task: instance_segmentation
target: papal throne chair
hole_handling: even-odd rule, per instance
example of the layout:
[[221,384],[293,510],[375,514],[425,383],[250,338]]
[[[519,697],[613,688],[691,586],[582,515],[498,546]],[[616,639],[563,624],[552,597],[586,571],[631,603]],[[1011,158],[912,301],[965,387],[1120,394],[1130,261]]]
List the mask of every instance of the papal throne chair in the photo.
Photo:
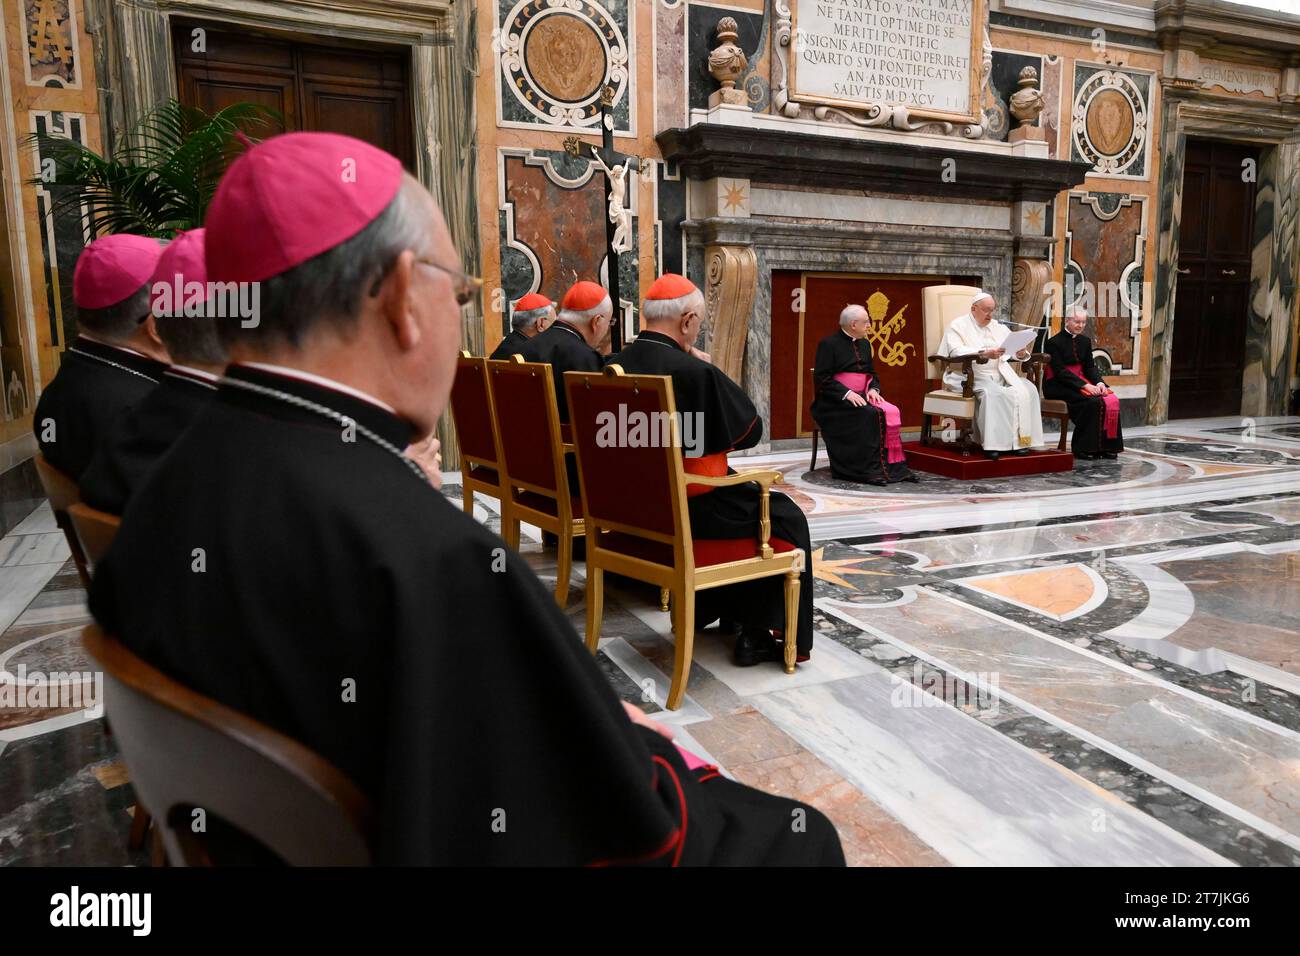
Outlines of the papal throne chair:
[[[950,421],[959,426],[955,446],[966,456],[977,446],[971,437],[977,401],[974,391],[972,367],[990,361],[973,356],[943,357],[938,354],[943,339],[954,320],[970,312],[971,302],[980,289],[968,286],[929,286],[923,290],[925,341],[932,388],[924,397],[922,427],[920,441],[923,446],[941,446],[950,443],[934,435],[933,420]],[[1048,358],[1044,353],[1032,353],[1028,359],[1010,361],[1021,365],[1023,374],[1037,386],[1041,397],[1042,369]],[[943,375],[951,369],[960,369],[965,375],[962,393],[950,391],[943,387]],[[1043,416],[1060,418],[1065,404],[1040,400]],[[1063,451],[1068,421],[1068,410],[1062,422],[1059,449]]]
[[[671,378],[664,376],[629,376],[616,364],[599,373],[566,372],[565,381],[587,523],[586,644],[593,654],[597,651],[603,614],[604,576],[607,571],[657,586],[671,593],[675,647],[674,673],[665,706],[677,710],[686,688],[692,658],[697,591],[768,577],[783,577],[785,608],[785,671],[794,674],[800,579],[805,553],[791,543],[771,536],[770,488],[782,476],[776,471],[750,471],[716,478],[685,474]],[[751,538],[713,540],[692,538],[687,508],[687,484],[717,487],[757,483],[761,490],[761,517]],[[611,434],[611,423],[631,423],[626,435]]]
[[516,354],[511,360],[486,362],[489,390],[499,430],[503,476],[502,537],[511,548],[519,549],[521,520],[557,536],[557,566],[556,601],[562,609],[568,604],[574,538],[586,535],[583,500],[569,482],[565,456],[572,448],[562,440],[552,369],[548,363],[526,363]]

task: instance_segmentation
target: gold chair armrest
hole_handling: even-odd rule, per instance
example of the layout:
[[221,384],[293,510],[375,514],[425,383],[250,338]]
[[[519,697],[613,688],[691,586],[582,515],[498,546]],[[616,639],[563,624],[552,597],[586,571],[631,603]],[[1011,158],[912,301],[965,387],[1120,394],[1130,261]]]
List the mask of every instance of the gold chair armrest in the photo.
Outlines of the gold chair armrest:
[[723,487],[755,482],[767,489],[773,484],[779,482],[783,477],[781,473],[774,470],[756,470],[716,477],[690,474],[685,475],[688,484],[699,484],[714,487]]
[[759,483],[761,491],[760,506],[761,510],[759,535],[758,539],[760,554],[763,559],[771,559],[774,553],[770,543],[771,529],[770,506],[770,495],[771,485],[781,480],[782,473],[772,470],[755,470],[724,476],[705,476],[687,475],[687,484],[699,484],[715,487],[733,486],[752,482]]

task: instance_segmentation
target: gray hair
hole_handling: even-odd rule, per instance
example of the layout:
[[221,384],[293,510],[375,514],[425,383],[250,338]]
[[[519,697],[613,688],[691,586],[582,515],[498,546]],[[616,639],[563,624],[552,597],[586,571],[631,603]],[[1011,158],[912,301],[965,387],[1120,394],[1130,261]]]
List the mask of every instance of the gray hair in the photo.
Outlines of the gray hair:
[[867,311],[863,306],[856,304],[850,304],[843,309],[840,315],[840,325],[842,329],[846,329],[855,321],[862,317],[867,316]]
[[593,319],[602,316],[612,316],[613,312],[612,300],[607,294],[605,299],[598,305],[590,309],[580,311],[567,309],[560,311],[558,319],[570,324],[577,325],[589,324]]
[[669,322],[691,310],[701,315],[704,305],[704,295],[698,288],[687,294],[673,299],[647,299],[643,304],[641,312],[642,318],[647,323]]
[[511,323],[514,330],[523,331],[534,327],[549,314],[550,306],[545,306],[534,309],[521,311],[517,310],[512,312]]
[[1086,321],[1089,317],[1087,309],[1083,306],[1079,304],[1075,304],[1066,309],[1065,318],[1073,316],[1080,316]]
[[104,308],[94,309],[77,307],[77,320],[78,326],[93,334],[110,341],[125,341],[135,334],[139,326],[151,313],[151,287],[146,285],[120,302]]
[[228,360],[227,350],[221,340],[214,312],[206,303],[197,303],[192,307],[172,313],[154,313],[155,325],[172,361],[177,364],[224,365]]
[[422,216],[414,181],[408,177],[386,209],[357,235],[303,263],[260,284],[260,322],[246,329],[237,318],[219,323],[220,338],[227,347],[237,343],[299,347],[314,328],[327,324],[344,333],[356,324],[364,297],[374,294],[400,255],[407,250],[419,250],[424,246],[427,225]]

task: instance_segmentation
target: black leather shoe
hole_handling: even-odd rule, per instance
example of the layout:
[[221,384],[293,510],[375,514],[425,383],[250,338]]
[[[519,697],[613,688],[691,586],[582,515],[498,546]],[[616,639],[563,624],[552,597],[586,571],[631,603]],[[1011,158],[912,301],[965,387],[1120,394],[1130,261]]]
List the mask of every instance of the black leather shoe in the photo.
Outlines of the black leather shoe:
[[986,458],[993,461],[997,461],[1000,457],[1000,452],[996,451],[985,451],[984,454]]
[[1110,460],[1117,460],[1118,456],[1118,453],[1112,452],[1105,452],[1101,454],[1101,457]]
[[907,482],[914,483],[919,483],[919,478],[915,474],[909,472],[902,480]]
[[877,479],[875,480],[871,480],[867,483],[873,486],[878,486],[883,487],[888,485],[888,481],[884,479]]
[[1013,453],[1018,456],[1025,456],[1031,453],[1031,449],[1016,449]]
[[779,660],[781,656],[777,642],[766,629],[745,629],[736,642],[733,653],[734,664],[739,667],[750,667],[762,663]]

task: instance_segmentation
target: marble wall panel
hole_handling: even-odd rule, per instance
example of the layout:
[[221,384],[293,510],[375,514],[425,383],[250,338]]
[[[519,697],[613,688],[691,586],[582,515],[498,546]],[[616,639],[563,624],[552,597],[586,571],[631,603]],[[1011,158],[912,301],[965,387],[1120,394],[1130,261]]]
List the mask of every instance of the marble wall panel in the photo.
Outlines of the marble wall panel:
[[1109,372],[1135,374],[1139,369],[1139,347],[1145,283],[1147,197],[1135,194],[1070,192],[1066,237],[1065,292],[1066,305],[1083,304],[1091,314],[1089,329],[1100,368]]
[[1154,78],[1150,73],[1075,62],[1071,133],[1071,159],[1090,163],[1097,174],[1144,179],[1149,175],[1151,100]]

